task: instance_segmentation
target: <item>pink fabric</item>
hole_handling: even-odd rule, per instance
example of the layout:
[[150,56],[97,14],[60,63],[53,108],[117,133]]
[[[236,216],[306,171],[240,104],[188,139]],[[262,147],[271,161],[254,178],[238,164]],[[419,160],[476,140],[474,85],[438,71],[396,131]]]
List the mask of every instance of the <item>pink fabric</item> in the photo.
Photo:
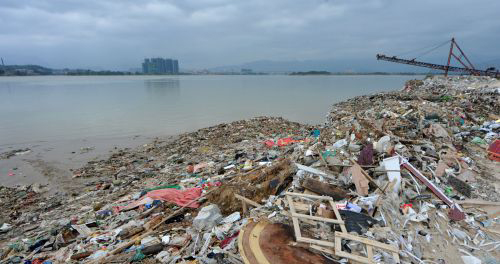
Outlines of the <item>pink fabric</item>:
[[[149,192],[144,197],[149,197],[154,200],[158,200],[167,201],[175,203],[180,206],[185,206],[190,202],[200,197],[202,193],[202,188],[192,188],[184,190],[179,190],[171,188],[167,189],[154,190]],[[199,203],[192,203],[187,207],[195,208],[199,208]]]
[[[202,195],[202,188],[192,188],[184,190],[179,190],[170,188],[166,189],[154,190],[149,192],[140,199],[126,206],[117,206],[113,207],[113,212],[117,213],[123,210],[129,210],[156,200],[166,201],[174,203],[180,206],[185,206],[192,201],[198,198]],[[197,208],[200,206],[198,202],[194,202],[186,207]]]

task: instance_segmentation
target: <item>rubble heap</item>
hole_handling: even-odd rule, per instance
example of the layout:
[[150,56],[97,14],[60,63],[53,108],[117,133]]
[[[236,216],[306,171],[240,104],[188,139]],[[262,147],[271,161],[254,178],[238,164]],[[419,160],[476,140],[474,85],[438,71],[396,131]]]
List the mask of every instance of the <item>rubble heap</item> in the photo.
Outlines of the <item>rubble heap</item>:
[[499,81],[485,77],[435,78],[407,82],[403,91],[361,96],[334,105],[324,125],[315,127],[287,121],[281,118],[262,117],[215,126],[163,140],[158,139],[135,150],[126,149],[118,151],[105,160],[97,160],[74,172],[74,176],[88,179],[88,187],[80,192],[48,194],[38,185],[15,188],[0,187],[0,259],[1,263],[315,263],[498,263],[500,248],[498,215],[500,210],[498,134],[500,129]]

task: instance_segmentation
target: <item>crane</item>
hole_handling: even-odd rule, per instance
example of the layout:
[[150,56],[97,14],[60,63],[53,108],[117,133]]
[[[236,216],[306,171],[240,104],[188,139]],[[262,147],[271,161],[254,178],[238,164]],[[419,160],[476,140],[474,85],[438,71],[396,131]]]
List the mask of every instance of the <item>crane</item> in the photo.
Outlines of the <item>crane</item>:
[[[412,65],[445,71],[445,76],[447,76],[449,71],[481,76],[500,77],[499,71],[492,67],[485,70],[476,69],[465,54],[460,47],[456,42],[453,37],[450,42],[451,42],[450,49],[448,56],[447,65],[443,65],[417,61],[416,58],[410,60],[406,59],[399,58],[396,56],[388,56],[381,54],[376,55],[377,60],[382,60],[405,64]],[[449,66],[452,58],[456,59],[463,67]],[[455,46],[460,53],[460,56],[457,56],[454,52]]]

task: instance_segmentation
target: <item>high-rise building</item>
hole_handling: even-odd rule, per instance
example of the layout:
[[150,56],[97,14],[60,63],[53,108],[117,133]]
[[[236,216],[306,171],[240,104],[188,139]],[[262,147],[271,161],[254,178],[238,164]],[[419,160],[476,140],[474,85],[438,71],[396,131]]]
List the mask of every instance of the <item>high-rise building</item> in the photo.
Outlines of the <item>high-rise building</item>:
[[143,73],[148,74],[178,74],[179,72],[178,60],[171,59],[157,58],[146,58],[142,64]]
[[173,60],[173,71],[174,73],[178,73],[179,71],[179,65],[178,60]]

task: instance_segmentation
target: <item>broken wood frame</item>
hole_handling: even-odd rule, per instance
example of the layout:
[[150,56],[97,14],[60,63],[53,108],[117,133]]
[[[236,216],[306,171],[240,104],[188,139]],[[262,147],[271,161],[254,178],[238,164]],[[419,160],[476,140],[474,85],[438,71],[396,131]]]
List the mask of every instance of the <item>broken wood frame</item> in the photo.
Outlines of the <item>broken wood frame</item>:
[[[335,255],[340,257],[344,257],[358,262],[370,264],[375,263],[373,260],[373,247],[385,250],[390,252],[396,263],[400,263],[399,254],[399,249],[395,246],[383,243],[366,238],[361,237],[352,235],[347,233],[335,232]],[[342,239],[351,240],[359,242],[366,246],[367,253],[367,257],[352,254],[345,251],[342,251],[342,247],[341,243]]]
[[[307,219],[311,220],[337,224],[340,225],[342,232],[347,233],[344,221],[343,221],[337,208],[336,203],[333,202],[333,198],[326,196],[321,196],[290,192],[286,192],[285,194],[289,203],[292,220],[296,239],[297,242],[301,242],[315,244],[322,246],[331,247],[333,248],[335,246],[333,242],[303,237],[301,233],[299,219]],[[326,218],[297,213],[295,205],[292,196],[302,198],[307,198],[319,200],[328,201],[328,202],[332,208],[337,219]]]

